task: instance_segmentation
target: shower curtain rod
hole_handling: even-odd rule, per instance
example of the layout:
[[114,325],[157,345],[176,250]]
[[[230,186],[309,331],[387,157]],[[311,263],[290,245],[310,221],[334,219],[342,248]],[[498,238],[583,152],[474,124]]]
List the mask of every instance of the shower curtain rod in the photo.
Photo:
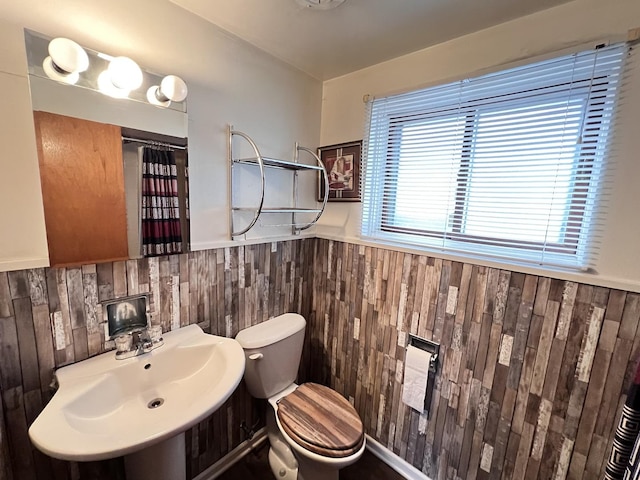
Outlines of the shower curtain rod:
[[148,144],[154,146],[158,146],[165,147],[182,150],[187,150],[187,147],[168,143],[159,141],[154,141],[122,136],[122,141],[127,141],[145,144]]

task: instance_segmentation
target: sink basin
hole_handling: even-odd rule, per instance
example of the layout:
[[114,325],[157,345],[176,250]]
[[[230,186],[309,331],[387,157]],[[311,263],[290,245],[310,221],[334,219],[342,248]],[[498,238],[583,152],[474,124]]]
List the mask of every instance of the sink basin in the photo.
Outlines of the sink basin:
[[30,438],[37,448],[55,458],[77,461],[93,461],[129,454],[155,444],[184,431],[205,418],[221,406],[237,387],[244,373],[245,360],[242,348],[234,339],[206,334],[196,324],[165,334],[163,346],[148,353],[124,360],[116,360],[114,351],[59,369],[56,374],[60,388],[29,429]]

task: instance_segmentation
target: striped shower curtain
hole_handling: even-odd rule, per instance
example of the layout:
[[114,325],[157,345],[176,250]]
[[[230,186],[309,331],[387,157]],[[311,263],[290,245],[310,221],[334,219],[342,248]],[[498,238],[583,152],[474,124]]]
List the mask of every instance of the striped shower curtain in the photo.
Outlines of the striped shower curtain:
[[605,470],[603,480],[640,480],[640,460],[639,456],[640,448],[640,364],[639,364],[629,389],[627,395],[615,433],[609,458]]
[[142,230],[142,252],[144,256],[162,255],[182,252],[182,241],[178,187],[177,167],[174,152],[156,147],[144,147],[142,158],[142,212],[141,216]]

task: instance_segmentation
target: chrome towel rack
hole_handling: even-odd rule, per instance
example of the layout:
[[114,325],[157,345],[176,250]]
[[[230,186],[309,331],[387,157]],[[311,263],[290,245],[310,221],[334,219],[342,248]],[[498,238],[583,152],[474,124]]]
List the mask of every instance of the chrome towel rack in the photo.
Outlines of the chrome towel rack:
[[[297,234],[301,231],[308,229],[318,221],[325,209],[328,199],[329,184],[327,172],[319,157],[313,150],[295,143],[294,157],[293,161],[277,159],[262,155],[257,145],[248,134],[234,129],[232,125],[228,125],[228,159],[231,170],[229,192],[231,209],[230,220],[230,226],[231,238],[234,239],[247,233],[257,224],[259,218],[264,214],[291,214],[291,221],[285,226],[291,226],[293,234]],[[258,166],[260,173],[259,187],[260,191],[260,199],[256,207],[237,207],[233,205],[234,169],[239,165]],[[284,206],[265,206],[266,174],[266,168],[274,168],[288,170],[293,172],[292,204]],[[297,184],[299,172],[311,172],[320,175],[319,180],[325,183],[323,203],[320,208],[301,208],[297,206],[298,200]],[[235,156],[233,139],[237,136],[246,141],[253,151],[253,156],[240,158]],[[252,218],[247,225],[237,228],[234,214],[238,212],[247,212],[252,213]],[[308,154],[315,160],[315,165],[300,162],[300,152]],[[308,217],[314,215],[310,221],[298,221],[300,215]]]

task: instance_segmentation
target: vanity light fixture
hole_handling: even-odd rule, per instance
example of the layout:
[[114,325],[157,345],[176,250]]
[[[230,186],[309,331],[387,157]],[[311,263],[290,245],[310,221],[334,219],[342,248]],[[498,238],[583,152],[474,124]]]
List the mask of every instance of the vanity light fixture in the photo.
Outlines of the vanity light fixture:
[[155,85],[151,87],[147,90],[147,99],[151,104],[163,107],[168,107],[171,102],[181,102],[186,99],[188,92],[187,86],[183,79],[174,75],[168,75],[163,78],[159,86]]
[[174,75],[161,75],[144,69],[128,56],[113,56],[84,47],[72,40],[62,37],[54,38],[25,29],[25,41],[29,74],[41,78],[67,85],[77,86],[118,99],[125,99],[186,113],[187,84],[182,79]]
[[87,70],[89,66],[89,58],[85,50],[78,43],[66,38],[58,37],[50,41],[48,47],[49,56],[46,57],[43,62],[43,68],[47,76],[54,80],[69,84],[75,84],[79,78],[79,73]]

